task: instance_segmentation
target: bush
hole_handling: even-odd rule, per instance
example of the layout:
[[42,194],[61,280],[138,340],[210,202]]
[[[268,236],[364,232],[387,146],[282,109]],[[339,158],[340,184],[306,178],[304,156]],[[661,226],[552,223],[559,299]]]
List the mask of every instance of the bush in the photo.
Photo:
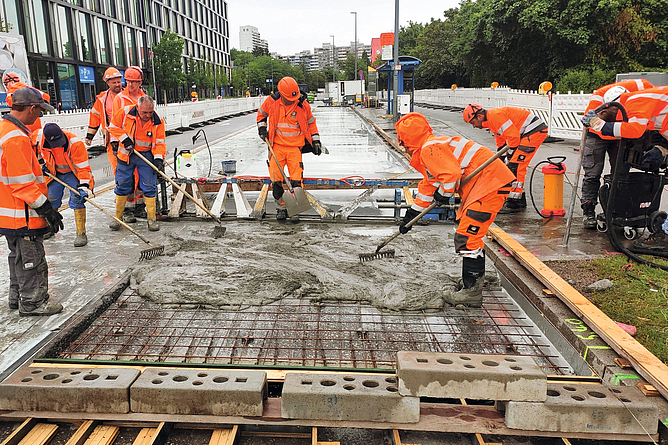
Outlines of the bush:
[[555,90],[561,93],[566,93],[570,91],[576,94],[582,91],[586,93],[591,93],[602,86],[615,82],[616,72],[613,70],[606,71],[599,69],[592,70],[570,70],[557,81]]

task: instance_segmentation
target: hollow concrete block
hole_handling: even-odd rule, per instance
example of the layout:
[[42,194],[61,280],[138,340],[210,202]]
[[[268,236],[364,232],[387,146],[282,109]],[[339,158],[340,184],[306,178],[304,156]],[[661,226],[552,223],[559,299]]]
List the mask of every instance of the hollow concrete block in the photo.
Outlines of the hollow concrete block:
[[291,372],[286,374],[282,392],[281,412],[282,418],[299,419],[368,421],[414,423],[419,422],[419,398],[401,396],[398,392],[396,376],[353,374],[319,374]]
[[0,384],[0,410],[7,410],[103,413],[126,413],[130,411],[129,390],[131,385],[140,374],[139,370],[108,368],[78,368],[34,367],[24,366]]
[[512,401],[505,403],[505,423],[510,428],[535,431],[558,432],[596,433],[653,434],[657,433],[659,417],[657,407],[635,387],[597,385],[593,384],[562,384],[549,383],[546,402],[518,402]]
[[130,388],[131,411],[135,412],[173,414],[188,414],[234,416],[261,416],[263,411],[263,402],[267,395],[267,380],[265,371],[227,370],[211,370],[150,368],[145,370]]
[[399,378],[399,394],[423,397],[486,400],[544,401],[546,399],[547,379],[545,374],[532,358],[520,356],[454,353],[433,353],[409,351],[399,351],[397,355],[397,374]]

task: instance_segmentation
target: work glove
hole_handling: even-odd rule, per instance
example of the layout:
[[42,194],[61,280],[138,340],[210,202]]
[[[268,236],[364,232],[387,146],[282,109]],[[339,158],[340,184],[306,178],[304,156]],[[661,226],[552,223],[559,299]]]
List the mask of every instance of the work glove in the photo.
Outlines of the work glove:
[[131,144],[126,146],[125,145],[125,149],[128,153],[128,157],[131,156],[134,151],[135,147],[133,144]]
[[262,127],[258,127],[258,132],[259,136],[263,141],[266,139],[268,139],[268,131],[266,126],[260,126]]
[[153,160],[153,164],[158,170],[162,171],[164,163],[164,160],[161,158],[154,158]]
[[79,185],[78,190],[79,193],[82,198],[86,197],[90,198],[94,197],[94,193],[90,190],[89,185],[88,183],[83,183]]
[[422,212],[415,210],[411,208],[409,208],[406,212],[406,213],[400,225],[399,226],[399,230],[401,234],[405,234],[409,232],[412,228],[412,226],[408,227],[407,228],[407,224],[410,222]]
[[319,156],[322,154],[322,145],[320,141],[316,140],[312,142],[313,150],[314,155]]
[[604,125],[605,125],[605,121],[598,117],[595,110],[589,110],[583,117],[581,121],[584,125],[589,127],[595,131],[600,132]]
[[119,155],[117,155],[118,151],[119,143],[118,141],[113,141],[109,144],[111,144],[112,150],[113,155],[116,157]]
[[586,126],[590,126],[590,122],[592,118],[597,117],[598,117],[595,111],[596,110],[589,110],[583,117],[581,120],[582,123]]
[[43,158],[40,158],[39,161],[43,175],[43,176],[48,177],[49,177],[50,173],[52,176],[52,174],[49,169],[48,166]]
[[655,146],[643,154],[641,161],[641,168],[647,171],[656,172],[666,162],[666,157],[663,153],[660,147]]
[[88,134],[84,140],[85,145],[89,147],[91,146],[93,137],[92,135]]
[[435,201],[437,201],[439,205],[448,205],[450,200],[450,196],[443,195],[440,191],[440,188],[436,188],[436,189],[432,195]]
[[51,202],[47,200],[45,204],[35,209],[38,214],[46,219],[48,225],[51,232],[55,234],[60,230],[64,228],[63,221],[62,223],[63,218],[58,211],[57,211],[52,207]]

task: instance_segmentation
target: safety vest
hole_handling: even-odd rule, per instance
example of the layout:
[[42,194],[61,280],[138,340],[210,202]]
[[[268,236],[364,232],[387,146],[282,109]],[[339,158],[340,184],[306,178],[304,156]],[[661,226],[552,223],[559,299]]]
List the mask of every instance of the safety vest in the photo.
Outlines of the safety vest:
[[138,115],[137,106],[127,106],[120,110],[115,114],[109,127],[110,133],[119,141],[118,158],[127,163],[129,159],[129,153],[126,149],[127,146],[134,145],[134,149],[138,151],[151,151],[155,158],[164,159],[166,152],[166,141],[164,121],[154,112],[152,118],[143,126]]
[[[33,145],[37,146],[40,155],[45,162],[51,174],[74,172],[80,183],[84,183],[89,184],[89,188],[93,189],[94,184],[90,165],[87,150],[83,142],[73,133],[66,131],[62,131],[68,140],[68,147],[46,148],[45,141],[42,128],[34,132],[31,138]],[[46,182],[47,184],[53,180],[47,176]]]
[[460,181],[494,155],[490,149],[479,144],[459,136],[453,137],[439,137],[431,135],[426,139],[421,148],[413,152],[410,165],[422,174],[423,178],[418,185],[418,192],[412,206],[413,210],[422,211],[432,203],[434,191],[438,188],[443,196],[451,196],[458,193],[462,200],[456,219],[460,219],[467,207],[489,194],[498,190],[512,182],[516,178],[501,160],[497,159],[462,187]]
[[619,101],[625,108],[628,118],[628,122],[624,122],[606,123],[601,131],[602,136],[610,136],[617,138],[635,139],[641,137],[646,130],[656,130],[660,132],[664,138],[668,139],[668,86],[663,86],[643,90],[631,93],[623,93]]
[[30,230],[44,229],[48,226],[46,220],[38,215],[34,209],[44,205],[48,200],[48,191],[37,156],[36,150],[31,143],[30,137],[16,125],[3,117],[0,122],[0,233],[25,236],[31,234]]
[[112,105],[111,109],[113,110],[113,102],[116,96],[110,98],[110,90],[106,90],[98,94],[89,115],[89,123],[88,134],[94,136],[99,129],[101,130],[104,138],[105,147],[109,143],[108,126],[113,116],[113,111],[110,116],[107,112],[107,106],[108,104]]
[[[133,98],[129,96],[126,89],[122,91],[113,98],[113,104],[112,119],[115,114],[120,110],[126,107],[131,106],[137,105],[137,102]],[[138,97],[146,95],[142,90],[138,90],[139,94]]]
[[[267,127],[270,141],[274,143],[275,141],[284,145],[303,147],[305,138],[311,145],[312,142],[320,139],[315,117],[313,116],[310,105],[305,99],[306,97],[302,94],[294,107],[285,107],[280,98],[280,93],[277,92],[267,97],[257,112],[257,123],[258,127]],[[287,108],[288,114],[284,113]]]
[[[29,86],[22,82],[17,82],[10,86],[7,90],[7,95],[5,100],[7,104],[11,109],[12,106],[12,101],[11,97],[14,92],[21,88]],[[40,118],[38,117],[33,124],[26,126],[33,132],[42,128],[42,123]],[[38,92],[39,91],[46,103],[50,103],[50,95],[35,88]]]
[[515,148],[519,146],[521,138],[529,136],[548,127],[543,120],[530,111],[525,109],[514,107],[500,107],[502,108],[491,109],[486,111],[486,116],[487,120],[483,123],[483,127],[487,128],[491,131],[495,138],[497,148],[506,144],[510,147]]

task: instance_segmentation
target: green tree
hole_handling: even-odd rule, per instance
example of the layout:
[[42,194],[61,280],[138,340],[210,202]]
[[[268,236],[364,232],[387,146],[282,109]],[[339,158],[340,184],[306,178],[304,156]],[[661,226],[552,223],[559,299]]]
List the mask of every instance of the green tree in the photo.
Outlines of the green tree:
[[0,32],[3,32],[8,33],[12,28],[13,30],[13,25],[2,18],[0,16]]
[[191,60],[189,64],[188,80],[194,84],[197,87],[199,96],[202,98],[210,96],[210,90],[214,85],[214,79],[212,65],[202,60]]
[[178,37],[178,35],[170,30],[167,30],[158,43],[152,46],[155,73],[157,87],[163,90],[164,103],[167,103],[167,90],[175,89],[184,84],[186,80],[181,61],[185,40]]

